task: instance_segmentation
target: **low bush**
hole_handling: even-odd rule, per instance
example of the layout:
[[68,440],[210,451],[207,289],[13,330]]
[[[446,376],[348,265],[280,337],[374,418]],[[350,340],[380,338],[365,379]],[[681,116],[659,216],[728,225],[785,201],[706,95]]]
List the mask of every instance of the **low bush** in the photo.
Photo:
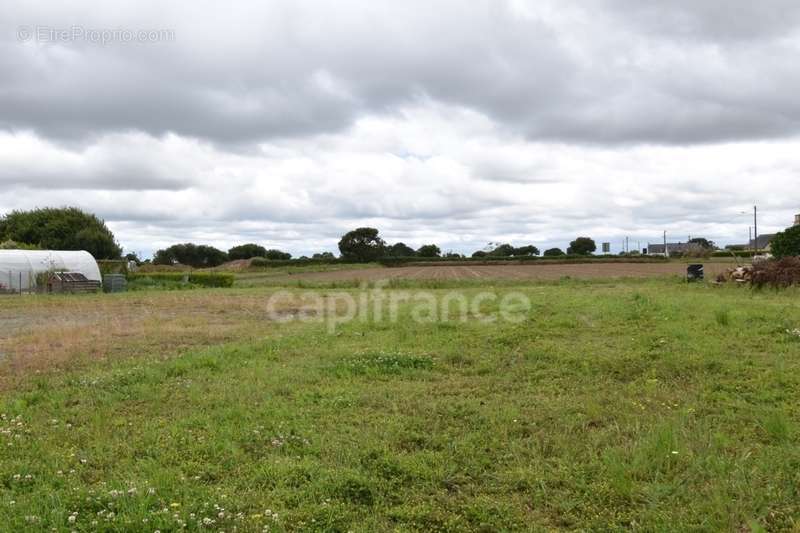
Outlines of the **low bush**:
[[199,288],[199,286],[188,282],[178,281],[156,277],[144,276],[137,276],[136,278],[128,281],[127,286],[127,291],[156,290],[168,291],[181,290],[189,290]]
[[800,285],[800,257],[786,257],[781,259],[757,262],[753,264],[751,281],[752,285],[757,288],[769,287],[776,288],[784,288],[796,285]]
[[148,279],[158,282],[168,282],[189,284],[201,287],[229,287],[233,286],[234,280],[234,275],[227,273],[205,272],[155,272],[151,273],[133,273],[128,275],[128,281],[138,281]]
[[710,256],[716,258],[720,257],[724,257],[751,258],[755,255],[755,251],[751,250],[719,250],[713,252]]
[[339,258],[333,257],[287,259],[271,259],[264,257],[256,257],[251,259],[250,267],[271,268],[294,266],[323,265],[328,264],[340,264],[351,263],[353,262]]

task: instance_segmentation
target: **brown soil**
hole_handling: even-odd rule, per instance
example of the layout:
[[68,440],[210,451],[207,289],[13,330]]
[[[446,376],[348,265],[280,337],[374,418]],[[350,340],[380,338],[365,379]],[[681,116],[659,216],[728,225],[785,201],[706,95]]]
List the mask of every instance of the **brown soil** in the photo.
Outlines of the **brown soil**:
[[[556,280],[566,276],[579,279],[604,278],[642,278],[675,275],[682,276],[686,273],[686,263],[585,263],[583,264],[542,264],[520,265],[448,265],[384,268],[377,268],[294,274],[290,278],[312,281],[375,281],[385,279],[451,279]],[[727,263],[705,263],[705,275],[707,279],[713,279],[731,265]]]

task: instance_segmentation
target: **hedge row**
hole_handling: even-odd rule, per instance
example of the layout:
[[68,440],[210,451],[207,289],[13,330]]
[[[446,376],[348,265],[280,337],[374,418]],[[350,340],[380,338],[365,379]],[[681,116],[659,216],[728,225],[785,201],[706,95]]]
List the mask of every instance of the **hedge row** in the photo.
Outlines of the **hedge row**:
[[[743,250],[733,251],[723,250],[719,250],[712,253],[712,257],[730,257],[734,256],[742,258],[751,258],[755,256],[756,252],[752,250]],[[761,254],[765,253],[763,250],[758,253]]]
[[283,260],[273,260],[261,257],[256,257],[251,259],[251,267],[268,267],[299,266],[333,264],[348,264],[354,262],[351,260],[347,260],[340,258],[332,258],[320,259],[302,258]]
[[189,272],[153,272],[149,273],[132,273],[128,274],[127,279],[131,281],[147,278],[158,281],[183,282],[206,287],[232,287],[234,282],[234,275],[229,273]]

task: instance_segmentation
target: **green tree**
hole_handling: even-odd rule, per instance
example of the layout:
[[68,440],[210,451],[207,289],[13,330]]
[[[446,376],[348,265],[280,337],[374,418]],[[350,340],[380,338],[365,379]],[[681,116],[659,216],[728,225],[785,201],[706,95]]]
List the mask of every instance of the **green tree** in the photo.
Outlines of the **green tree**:
[[532,245],[527,245],[529,246],[524,246],[515,248],[512,255],[517,256],[538,256],[540,252],[538,248]]
[[85,250],[98,259],[121,259],[122,250],[105,223],[94,214],[87,213],[75,207],[44,208],[27,211],[13,211],[0,219],[0,241],[12,240],[21,244],[38,246],[43,249],[62,250]]
[[228,254],[229,260],[249,259],[255,257],[264,257],[267,251],[264,247],[253,243],[246,244],[235,246],[228,250]]
[[417,252],[412,248],[404,243],[398,242],[389,247],[387,251],[387,255],[393,257],[410,257],[415,256]]
[[270,260],[290,260],[292,256],[290,253],[279,250],[273,249],[269,249],[271,250],[266,250],[263,256]]
[[325,252],[319,253],[315,253],[312,255],[312,259],[323,260],[330,260],[335,259],[335,255],[332,253],[327,251]]
[[800,256],[800,225],[788,228],[784,231],[776,234],[771,243],[771,252],[775,257],[780,258],[794,256]]
[[698,238],[693,238],[688,241],[689,244],[694,244],[706,249],[713,250],[717,248],[714,242],[702,237],[696,237]]
[[379,258],[384,254],[385,248],[385,242],[379,236],[378,230],[374,228],[362,227],[346,233],[341,239],[338,244],[339,249],[343,258],[350,261],[361,262],[366,262],[373,261]]
[[579,237],[570,243],[567,254],[572,255],[588,255],[592,253],[597,249],[595,241],[593,239],[586,237]]
[[439,257],[441,254],[441,250],[437,245],[433,244],[422,245],[417,251],[416,254],[420,257],[428,257],[426,258],[435,257]]
[[474,252],[471,257],[476,258],[482,258],[487,256],[488,254],[487,252],[482,250],[477,250],[479,251]]
[[514,255],[515,249],[512,245],[508,244],[500,244],[491,251],[488,255],[492,256],[503,257],[508,257]]
[[566,253],[559,248],[551,248],[544,251],[543,256],[548,257],[554,257],[566,255],[564,254]]
[[228,258],[227,254],[223,251],[207,245],[198,245],[191,243],[178,244],[173,245],[165,249],[159,250],[154,254],[153,263],[166,265],[179,264],[190,266],[196,268],[204,268],[217,266],[225,262]]

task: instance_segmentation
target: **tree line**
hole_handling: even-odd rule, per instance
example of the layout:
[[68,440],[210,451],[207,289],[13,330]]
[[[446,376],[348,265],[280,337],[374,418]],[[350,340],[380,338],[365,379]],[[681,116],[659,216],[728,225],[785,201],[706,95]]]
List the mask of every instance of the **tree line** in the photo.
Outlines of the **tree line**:
[[[465,257],[460,254],[450,252],[443,255],[439,247],[434,244],[426,244],[416,250],[401,242],[389,245],[381,238],[377,229],[369,227],[361,227],[346,233],[341,239],[338,244],[342,258],[358,262],[365,262],[374,261],[383,257],[413,257],[428,258],[441,257],[458,258]],[[515,247],[510,244],[505,243],[494,245],[488,250],[477,250],[470,256],[475,258],[486,257],[528,257],[540,255],[540,250],[534,245]],[[579,237],[572,241],[566,252],[558,248],[551,248],[545,251],[543,255],[549,257],[567,255],[587,255],[596,251],[596,243],[590,237]]]
[[[466,257],[458,253],[452,252],[443,253],[437,244],[426,244],[415,249],[402,242],[387,244],[376,228],[362,227],[350,231],[343,235],[338,244],[341,260],[351,262],[370,262],[385,258],[447,258],[456,259]],[[215,267],[232,260],[262,258],[269,260],[288,260],[292,258],[291,254],[279,250],[269,249],[254,243],[245,244],[234,246],[226,252],[210,246],[186,243],[174,245],[156,252],[152,263],[166,265],[181,264],[199,268]],[[488,250],[478,250],[470,256],[474,258],[487,257],[531,257],[540,255],[540,251],[534,244],[516,247],[509,244],[495,244]],[[547,249],[543,256],[587,255],[597,250],[593,240],[587,237],[579,237],[572,242],[566,252],[556,248]],[[303,256],[298,259],[332,260],[336,258],[332,252],[321,252],[309,257]]]
[[[95,215],[73,207],[39,208],[28,211],[13,211],[0,218],[0,248],[79,250],[86,250],[97,259],[125,259],[140,260],[134,253],[123,254],[123,250],[104,221]],[[387,244],[376,228],[360,227],[344,234],[337,245],[343,261],[367,262],[385,258],[419,257],[424,258],[464,258],[460,253],[442,251],[437,244],[425,244],[416,249],[402,242]],[[260,257],[271,261],[292,259],[292,254],[276,249],[268,249],[258,244],[250,243],[234,246],[225,252],[207,244],[181,243],[159,250],[154,254],[153,264],[182,264],[198,268],[219,266],[227,261]],[[503,242],[472,253],[470,257],[528,257],[540,255],[540,250],[532,244],[518,247]],[[777,257],[800,255],[800,226],[793,226],[777,234],[772,242],[772,253]],[[548,257],[568,255],[589,255],[598,250],[595,241],[588,237],[576,237],[565,251],[558,248],[547,249],[541,255]],[[716,244],[704,238],[694,238],[689,243],[705,249],[716,249]],[[303,255],[300,259],[331,260],[336,258],[332,252],[314,253],[310,258]]]

